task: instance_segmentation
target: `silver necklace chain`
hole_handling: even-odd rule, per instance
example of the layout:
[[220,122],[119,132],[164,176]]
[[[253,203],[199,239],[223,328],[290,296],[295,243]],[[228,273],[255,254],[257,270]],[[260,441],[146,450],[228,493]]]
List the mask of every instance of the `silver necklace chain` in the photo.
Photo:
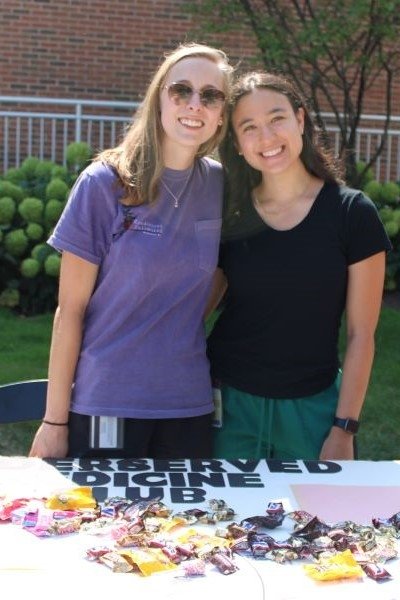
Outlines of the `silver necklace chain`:
[[174,200],[174,208],[179,208],[179,204],[182,197],[185,192],[194,169],[194,165],[192,165],[192,166],[187,177],[184,182],[182,187],[178,195],[175,194],[166,183],[163,179],[161,179],[161,183],[162,183],[167,191],[172,197]]

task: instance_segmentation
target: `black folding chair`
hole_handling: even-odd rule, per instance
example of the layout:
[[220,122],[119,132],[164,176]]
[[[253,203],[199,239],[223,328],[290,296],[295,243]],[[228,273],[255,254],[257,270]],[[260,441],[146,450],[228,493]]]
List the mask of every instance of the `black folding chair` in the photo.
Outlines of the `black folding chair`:
[[45,410],[47,387],[48,379],[38,379],[36,380],[29,380],[0,385],[0,424],[21,422],[42,419]]

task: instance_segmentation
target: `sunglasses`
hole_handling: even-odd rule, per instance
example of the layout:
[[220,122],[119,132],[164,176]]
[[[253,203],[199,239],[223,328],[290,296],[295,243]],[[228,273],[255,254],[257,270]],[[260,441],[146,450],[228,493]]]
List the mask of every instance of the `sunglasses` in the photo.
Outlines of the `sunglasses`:
[[163,86],[167,89],[169,98],[174,104],[179,105],[187,104],[192,98],[195,93],[198,93],[201,104],[205,107],[213,109],[221,108],[225,101],[225,94],[221,90],[211,87],[206,87],[201,90],[196,90],[187,83],[174,82],[169,85]]

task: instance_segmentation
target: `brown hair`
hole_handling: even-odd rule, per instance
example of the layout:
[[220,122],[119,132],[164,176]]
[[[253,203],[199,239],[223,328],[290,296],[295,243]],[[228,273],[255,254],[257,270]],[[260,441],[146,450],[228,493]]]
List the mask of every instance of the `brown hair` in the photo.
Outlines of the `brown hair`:
[[[180,61],[189,58],[206,58],[219,66],[224,77],[223,85],[225,94],[229,97],[230,79],[232,68],[228,62],[227,55],[222,51],[202,44],[191,43],[183,44],[167,55],[153,77],[143,101],[134,118],[123,140],[117,147],[109,149],[100,153],[97,158],[109,164],[115,169],[124,188],[126,193],[124,200],[127,204],[136,204],[149,203],[157,198],[159,182],[164,165],[161,151],[162,127],[160,112],[160,92],[171,68]],[[222,114],[222,124],[211,138],[199,147],[197,156],[201,157],[212,152],[222,140],[226,132],[228,119],[226,106]]]
[[261,181],[261,172],[250,166],[243,157],[239,155],[235,143],[235,134],[232,124],[232,115],[241,98],[258,89],[267,89],[285,95],[288,99],[295,113],[302,107],[304,114],[303,147],[300,156],[301,161],[308,172],[327,182],[343,183],[340,176],[341,170],[338,160],[337,162],[321,141],[320,136],[313,121],[305,101],[293,82],[283,75],[266,72],[251,72],[241,76],[235,83],[231,91],[229,113],[229,123],[227,133],[219,148],[219,153],[225,169],[226,180],[225,193],[225,204],[227,221],[239,214],[241,209],[248,201],[249,194]]

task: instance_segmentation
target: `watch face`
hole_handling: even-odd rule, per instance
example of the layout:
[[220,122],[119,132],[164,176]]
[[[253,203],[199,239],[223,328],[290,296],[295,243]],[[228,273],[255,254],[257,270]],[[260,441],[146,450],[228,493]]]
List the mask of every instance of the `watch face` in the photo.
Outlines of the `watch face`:
[[350,419],[344,419],[336,417],[334,420],[334,425],[339,427],[349,432],[354,434],[358,432],[359,424],[360,423],[356,420]]
[[345,429],[353,433],[357,433],[359,425],[359,423],[358,422],[354,420],[348,419],[346,425]]

